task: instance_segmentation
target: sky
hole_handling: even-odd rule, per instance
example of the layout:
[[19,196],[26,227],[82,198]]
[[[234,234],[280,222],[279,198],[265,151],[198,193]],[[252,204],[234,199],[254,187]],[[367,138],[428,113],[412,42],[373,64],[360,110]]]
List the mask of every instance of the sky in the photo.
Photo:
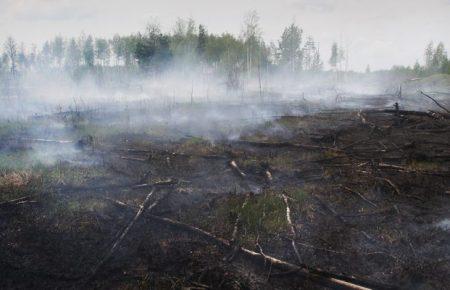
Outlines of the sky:
[[450,0],[158,0],[0,0],[0,40],[2,44],[8,35],[29,46],[33,44],[40,46],[44,41],[52,38],[56,35],[67,37],[79,36],[82,32],[100,37],[112,37],[115,33],[129,34],[144,30],[147,23],[157,21],[165,31],[170,32],[177,18],[191,17],[198,23],[205,24],[209,32],[217,33],[228,32],[239,35],[242,29],[244,15],[251,10],[256,10],[260,17],[260,25],[263,31],[263,38],[268,42],[277,42],[284,28],[294,21],[303,29],[306,35],[311,35],[319,44],[324,64],[329,58],[332,44],[335,40],[348,50],[348,64],[350,69],[362,71],[369,65],[372,70],[389,68],[393,65],[413,65],[416,60],[423,61],[423,51],[429,41],[441,42],[450,49]]

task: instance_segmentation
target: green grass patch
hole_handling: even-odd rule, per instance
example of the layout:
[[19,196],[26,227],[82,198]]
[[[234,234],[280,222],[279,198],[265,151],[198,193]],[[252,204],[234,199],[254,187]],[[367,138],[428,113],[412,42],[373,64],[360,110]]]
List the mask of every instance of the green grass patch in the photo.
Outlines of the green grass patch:
[[215,215],[216,217],[216,221],[225,221],[227,230],[231,233],[238,215],[241,215],[241,222],[240,229],[241,235],[240,239],[243,244],[253,245],[258,235],[263,236],[266,234],[274,234],[283,232],[287,229],[286,210],[283,200],[278,196],[271,192],[265,192],[267,193],[250,198],[246,206],[242,209],[242,205],[245,199],[245,196],[231,196],[217,208]]

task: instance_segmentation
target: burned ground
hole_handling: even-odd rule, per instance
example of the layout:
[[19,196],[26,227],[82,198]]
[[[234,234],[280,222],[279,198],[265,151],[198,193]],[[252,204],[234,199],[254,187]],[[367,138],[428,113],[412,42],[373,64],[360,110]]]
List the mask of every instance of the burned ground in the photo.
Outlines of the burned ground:
[[[228,128],[214,138],[186,134],[170,138],[165,130],[174,131],[165,124],[151,130],[130,129],[128,122],[106,123],[95,113],[59,114],[32,120],[25,124],[7,124],[2,127],[2,163],[0,216],[0,263],[2,288],[61,288],[240,289],[283,289],[343,287],[326,281],[333,277],[371,288],[445,289],[449,283],[450,122],[447,114],[368,109],[364,111],[348,110],[330,110],[302,116],[282,116],[243,128],[235,139],[233,130]],[[55,155],[36,161],[36,155],[27,153],[41,147]],[[270,260],[270,256],[300,268],[289,270]],[[253,258],[245,250],[253,251]]]

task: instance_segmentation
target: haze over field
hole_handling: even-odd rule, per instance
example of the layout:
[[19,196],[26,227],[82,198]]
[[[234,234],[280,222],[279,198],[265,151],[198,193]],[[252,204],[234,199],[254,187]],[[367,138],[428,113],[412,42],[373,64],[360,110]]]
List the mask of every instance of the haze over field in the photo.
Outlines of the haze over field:
[[450,37],[450,0],[61,0],[0,0],[0,289],[285,289],[447,289],[450,284]]
[[171,31],[173,25],[178,17],[186,18],[191,17],[208,28],[208,32],[217,33],[228,32],[238,35],[242,29],[242,19],[246,11],[256,9],[260,16],[263,39],[267,42],[276,42],[283,31],[293,20],[319,43],[324,59],[330,58],[330,47],[335,40],[349,51],[348,67],[353,70],[364,71],[369,64],[372,69],[388,69],[395,65],[412,65],[417,60],[421,61],[423,48],[431,40],[437,42],[442,41],[446,47],[450,47],[450,0],[444,0],[381,0],[377,1],[365,0],[264,0],[260,1],[250,0],[209,1],[205,0],[184,1],[174,0],[160,1],[136,0],[130,1],[82,0],[78,1],[64,0],[0,0],[0,42],[3,43],[10,34],[26,44],[36,43],[39,47],[45,41],[59,34],[69,37],[79,36],[82,31],[100,37],[112,37],[115,33],[130,34],[141,30],[152,19],[156,19],[162,26],[163,31]]

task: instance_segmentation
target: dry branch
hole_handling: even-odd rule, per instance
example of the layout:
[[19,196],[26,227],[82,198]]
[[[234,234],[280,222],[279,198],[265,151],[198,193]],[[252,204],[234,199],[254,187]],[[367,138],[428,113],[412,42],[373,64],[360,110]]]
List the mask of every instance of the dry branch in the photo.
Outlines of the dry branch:
[[427,94],[426,94],[422,91],[420,91],[421,94],[426,97],[430,99],[438,106],[442,109],[446,111],[448,113],[450,113],[450,111],[446,108],[443,106],[433,98]]
[[[270,262],[272,266],[282,271],[287,271],[324,286],[334,289],[398,289],[398,287],[377,282],[349,276],[331,273],[317,268],[312,268],[305,265],[296,265],[265,254],[258,253],[240,246],[239,252],[245,257],[251,260],[264,263]],[[225,239],[221,238],[201,229],[178,221],[163,217],[148,214],[144,217],[168,226],[194,234],[218,246],[232,251],[232,243]],[[118,204],[122,207],[134,211],[133,209],[126,205]]]
[[[241,247],[240,252],[243,256],[252,260],[260,262],[270,262],[273,267],[283,271],[291,271],[304,278],[309,279],[321,285],[335,289],[397,289],[396,287],[376,282],[348,276],[330,273],[316,268],[311,268],[304,265],[300,266],[296,265],[290,263],[268,255],[255,252],[251,250]],[[145,216],[150,219],[172,227],[190,232],[195,234],[221,247],[228,249],[232,247],[230,242],[224,239],[217,237],[210,233],[196,227],[177,221],[171,219],[148,214]]]
[[141,162],[148,162],[148,159],[133,157],[121,156],[121,159],[126,160]]
[[245,178],[246,176],[246,174],[238,167],[237,163],[233,160],[232,159],[229,163],[230,166],[235,174],[241,178]]
[[345,186],[342,186],[340,187],[352,193],[357,195],[358,196],[363,200],[369,204],[374,207],[377,207],[377,205],[366,198],[360,193],[349,188]]
[[31,138],[19,138],[19,140],[24,141],[30,142],[43,143],[48,143],[63,144],[67,144],[74,143],[74,141],[68,140],[55,140],[49,139]]
[[327,150],[340,152],[341,150],[336,148],[319,146],[306,144],[293,143],[285,142],[276,142],[278,143],[270,142],[259,142],[253,141],[239,140],[237,141],[233,141],[234,144],[243,145],[245,145],[257,147],[261,147],[266,148],[264,147],[273,148],[278,148],[287,147],[304,149],[309,150]]
[[378,166],[379,168],[383,168],[395,170],[402,172],[409,173],[421,174],[425,175],[444,176],[442,177],[450,176],[450,172],[446,171],[441,172],[435,171],[415,170],[401,166],[383,163],[379,163]]
[[297,237],[297,235],[294,224],[292,223],[291,212],[289,205],[287,196],[284,194],[282,194],[283,199],[286,206],[286,218],[290,229],[290,233],[292,237],[291,242],[291,244],[297,259],[300,264],[302,263],[302,259],[301,258],[295,241]]
[[137,221],[142,215],[146,210],[150,211],[159,203],[162,198],[159,199],[149,206],[150,201],[152,196],[155,191],[154,187],[147,196],[134,217],[120,235],[115,241],[110,249],[107,253],[92,271],[91,278],[95,276],[100,268],[110,259],[117,249],[120,244]]
[[270,182],[268,183],[272,182],[273,178],[273,177],[270,171],[269,170],[265,170],[265,176],[267,180],[267,182]]
[[0,206],[15,204],[28,200],[31,196],[25,196],[18,198],[14,199],[1,202],[0,201]]
[[392,187],[398,195],[401,195],[401,191],[399,189],[390,179],[386,178],[377,178],[380,180],[384,181]]

